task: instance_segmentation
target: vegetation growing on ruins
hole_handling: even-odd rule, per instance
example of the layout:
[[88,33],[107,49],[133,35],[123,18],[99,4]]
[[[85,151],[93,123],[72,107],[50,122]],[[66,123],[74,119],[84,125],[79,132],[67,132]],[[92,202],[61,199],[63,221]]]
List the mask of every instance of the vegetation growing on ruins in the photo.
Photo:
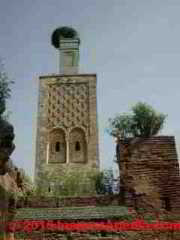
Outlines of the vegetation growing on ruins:
[[110,170],[105,170],[100,172],[89,170],[84,171],[80,169],[75,169],[62,170],[61,174],[55,174],[53,170],[52,171],[47,168],[47,166],[44,166],[39,180],[42,181],[39,188],[38,185],[35,191],[38,195],[49,196],[54,196],[58,197],[63,196],[90,196],[98,194],[113,194],[113,172]]
[[158,112],[149,105],[145,103],[139,102],[134,106],[132,108],[132,113],[127,114],[129,113],[120,114],[113,118],[109,118],[109,126],[108,131],[111,136],[116,137],[122,139],[130,137],[149,137],[158,134],[159,132],[162,128],[164,124],[166,117],[166,115]]

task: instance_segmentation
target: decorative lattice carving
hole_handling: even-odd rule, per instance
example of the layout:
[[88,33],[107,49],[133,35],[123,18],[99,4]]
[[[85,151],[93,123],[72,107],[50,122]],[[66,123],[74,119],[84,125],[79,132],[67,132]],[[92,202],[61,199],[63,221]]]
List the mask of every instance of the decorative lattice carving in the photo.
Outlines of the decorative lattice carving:
[[88,85],[85,83],[64,83],[60,84],[52,84],[48,86],[48,127],[61,126],[65,127],[66,128],[73,127],[78,125],[82,126],[85,128],[89,127],[88,126]]

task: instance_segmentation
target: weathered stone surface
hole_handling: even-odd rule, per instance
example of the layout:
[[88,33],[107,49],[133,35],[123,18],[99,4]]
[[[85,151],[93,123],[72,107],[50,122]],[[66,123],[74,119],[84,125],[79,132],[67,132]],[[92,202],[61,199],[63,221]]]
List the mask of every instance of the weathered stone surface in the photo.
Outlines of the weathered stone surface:
[[127,201],[133,201],[133,204],[142,206],[145,202],[144,207],[165,208],[168,210],[176,211],[180,210],[180,182],[179,167],[176,150],[174,137],[168,136],[159,136],[143,139],[138,138],[134,139],[119,140],[117,147],[117,153],[121,179],[121,186],[124,191],[124,194]]
[[[79,168],[84,169],[84,171],[92,169],[99,169],[98,138],[97,116],[96,101],[96,75],[92,74],[80,74],[76,75],[53,75],[40,77],[39,99],[38,110],[37,138],[36,153],[35,178],[37,183],[39,175],[42,170],[42,166],[45,164],[56,173],[60,174],[62,170],[66,169]],[[59,142],[60,146],[59,151],[56,151],[56,143]],[[63,150],[63,158],[58,157],[58,154],[62,154]],[[59,134],[59,139],[57,142],[57,134]],[[57,154],[53,154],[55,150]]]

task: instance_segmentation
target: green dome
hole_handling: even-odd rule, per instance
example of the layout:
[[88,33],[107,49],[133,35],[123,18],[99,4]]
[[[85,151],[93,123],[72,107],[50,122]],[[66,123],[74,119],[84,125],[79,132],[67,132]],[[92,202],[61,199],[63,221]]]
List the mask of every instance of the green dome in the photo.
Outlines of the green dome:
[[76,30],[72,29],[74,28],[63,26],[65,27],[60,27],[55,30],[54,31],[51,37],[51,41],[52,45],[56,48],[59,48],[59,40],[60,38],[64,38],[65,40],[65,38],[78,39],[80,42],[79,36]]

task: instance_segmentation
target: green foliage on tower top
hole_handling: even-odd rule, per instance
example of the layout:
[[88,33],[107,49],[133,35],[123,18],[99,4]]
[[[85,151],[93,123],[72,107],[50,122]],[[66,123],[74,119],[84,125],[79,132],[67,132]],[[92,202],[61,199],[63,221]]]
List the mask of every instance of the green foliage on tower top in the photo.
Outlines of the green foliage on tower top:
[[109,119],[109,121],[110,125],[108,131],[110,135],[118,138],[122,139],[130,137],[143,137],[145,138],[153,136],[159,133],[163,126],[166,118],[166,115],[162,113],[159,113],[149,105],[145,103],[139,102],[134,106],[132,108],[132,113],[128,114],[126,113],[117,115],[116,117]]

